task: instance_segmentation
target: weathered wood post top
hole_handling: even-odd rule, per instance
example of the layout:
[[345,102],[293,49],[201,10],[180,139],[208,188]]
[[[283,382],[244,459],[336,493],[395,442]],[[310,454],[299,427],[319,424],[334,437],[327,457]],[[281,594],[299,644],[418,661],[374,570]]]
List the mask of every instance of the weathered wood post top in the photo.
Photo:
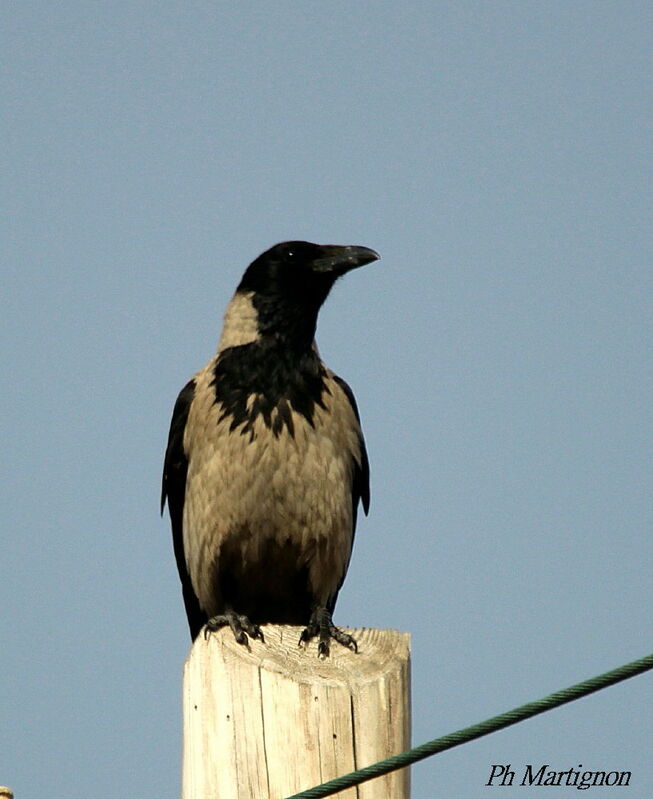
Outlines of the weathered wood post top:
[[[198,637],[185,664],[183,696],[184,714],[183,799],[280,799],[410,748],[410,671],[409,634],[371,629],[348,630],[358,641],[358,654],[332,642],[329,658],[318,658],[316,644],[298,647],[302,627],[264,625],[265,642],[251,640],[248,648],[237,644],[229,628],[211,635],[208,640]],[[408,799],[410,774],[406,768],[335,795],[343,799]]]

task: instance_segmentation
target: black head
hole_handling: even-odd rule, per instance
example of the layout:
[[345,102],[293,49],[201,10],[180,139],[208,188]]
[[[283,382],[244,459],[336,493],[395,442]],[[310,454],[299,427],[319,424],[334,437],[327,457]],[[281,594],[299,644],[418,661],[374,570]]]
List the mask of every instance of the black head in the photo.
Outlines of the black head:
[[253,292],[253,302],[259,314],[259,329],[261,333],[283,333],[284,329],[296,333],[302,330],[302,339],[309,330],[312,339],[318,311],[336,280],[347,272],[378,259],[379,255],[369,248],[358,246],[320,245],[304,241],[292,241],[278,244],[263,253],[247,268],[238,287],[238,292]]
[[337,278],[349,271],[378,259],[379,255],[371,249],[358,246],[320,245],[304,241],[291,241],[277,244],[260,255],[247,269],[238,288],[239,291],[252,291],[265,294],[286,294],[292,296],[306,292],[312,294],[319,289],[326,290],[323,300]]

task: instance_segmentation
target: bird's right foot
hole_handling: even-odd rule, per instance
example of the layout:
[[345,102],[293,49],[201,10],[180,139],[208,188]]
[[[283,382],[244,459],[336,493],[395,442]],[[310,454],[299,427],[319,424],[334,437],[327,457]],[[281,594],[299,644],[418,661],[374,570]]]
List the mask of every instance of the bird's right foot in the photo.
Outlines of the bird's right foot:
[[259,625],[251,622],[247,616],[235,613],[232,609],[227,609],[223,614],[219,614],[214,616],[208,620],[204,628],[204,636],[207,640],[211,632],[215,632],[226,626],[230,627],[237,642],[242,645],[247,646],[249,641],[248,636],[254,639],[258,639],[264,642],[264,637]]

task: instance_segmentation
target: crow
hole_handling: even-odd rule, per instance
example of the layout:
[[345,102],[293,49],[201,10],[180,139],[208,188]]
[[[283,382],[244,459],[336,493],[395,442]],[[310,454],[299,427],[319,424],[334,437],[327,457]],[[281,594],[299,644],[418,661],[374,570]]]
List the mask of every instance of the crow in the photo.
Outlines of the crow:
[[260,623],[304,625],[300,644],[317,637],[319,655],[328,656],[330,639],[356,651],[356,640],[333,625],[332,613],[350,561],[359,502],[367,515],[369,507],[369,465],[356,402],[350,387],[322,363],[314,340],[318,313],[336,280],[349,271],[380,258],[374,250],[359,246],[319,245],[304,241],[289,241],[273,246],[249,264],[226,311],[217,353],[181,390],[173,412],[163,470],[161,513],[168,502],[175,554],[192,641],[204,627],[205,635],[229,625],[237,642],[247,645],[249,636],[263,640]]

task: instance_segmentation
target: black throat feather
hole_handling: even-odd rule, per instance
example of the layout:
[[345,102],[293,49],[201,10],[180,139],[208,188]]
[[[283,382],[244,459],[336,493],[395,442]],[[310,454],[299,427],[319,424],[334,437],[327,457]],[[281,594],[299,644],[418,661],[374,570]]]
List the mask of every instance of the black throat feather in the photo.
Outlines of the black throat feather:
[[230,430],[250,435],[250,440],[255,439],[254,424],[259,417],[277,438],[285,428],[288,434],[294,436],[293,412],[304,417],[312,427],[316,405],[324,409],[324,394],[329,392],[326,382],[326,369],[313,349],[298,351],[279,339],[263,337],[256,341],[225,349],[218,357],[214,367],[212,385],[215,392],[215,401],[222,410],[219,420],[231,419]]

